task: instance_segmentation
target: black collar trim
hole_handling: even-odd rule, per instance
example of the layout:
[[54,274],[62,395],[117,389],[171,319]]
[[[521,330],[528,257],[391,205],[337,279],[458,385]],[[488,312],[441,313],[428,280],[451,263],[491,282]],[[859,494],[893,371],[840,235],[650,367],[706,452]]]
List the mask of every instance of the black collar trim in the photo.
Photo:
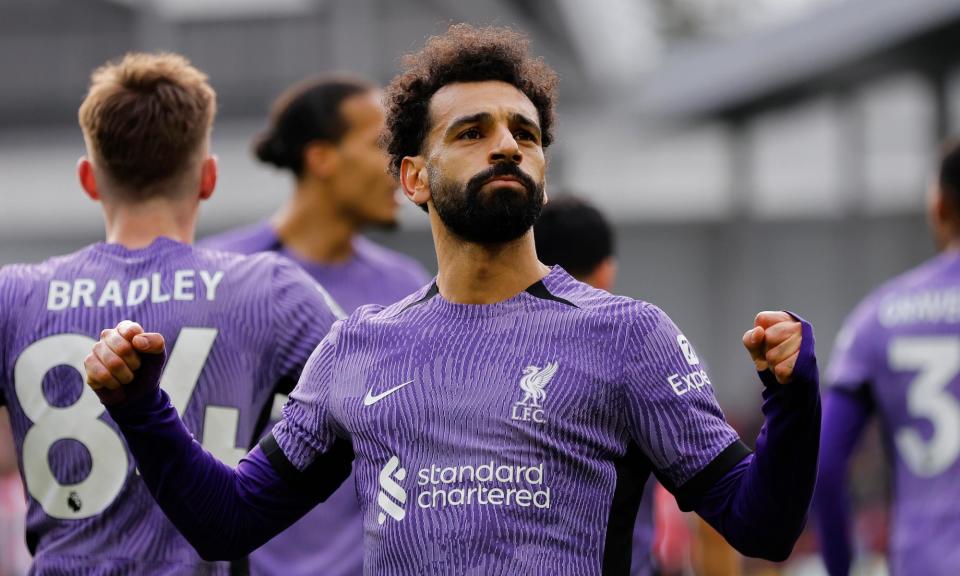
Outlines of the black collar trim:
[[430,288],[424,296],[418,300],[409,304],[402,309],[401,313],[411,308],[421,304],[431,299],[435,296],[439,294],[439,290],[438,286],[435,281]]
[[[555,301],[574,308],[580,308],[567,300],[552,294],[541,280],[528,287],[525,292],[533,296],[541,299]],[[409,304],[402,309],[401,313],[413,307],[423,304],[439,294],[439,290],[438,285],[434,282],[424,296],[418,300]]]
[[550,292],[542,280],[535,283],[526,289],[526,292],[538,298],[555,301],[578,309],[579,307],[567,300],[555,295]]

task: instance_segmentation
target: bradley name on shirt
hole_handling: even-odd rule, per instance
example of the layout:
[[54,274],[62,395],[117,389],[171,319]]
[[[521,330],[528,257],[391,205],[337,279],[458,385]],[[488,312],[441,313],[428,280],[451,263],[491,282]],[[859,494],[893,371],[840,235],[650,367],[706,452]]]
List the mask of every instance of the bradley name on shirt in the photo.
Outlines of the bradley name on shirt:
[[[191,301],[202,298],[211,301],[215,300],[217,288],[224,275],[222,271],[211,272],[206,270],[178,270],[173,273],[172,290],[169,281],[164,282],[163,274],[158,272],[153,273],[149,276],[124,281],[112,279],[100,285],[95,279],[81,278],[68,281],[60,280],[51,280],[48,290],[47,309],[51,311],[65,310],[69,308],[118,307],[132,307],[148,301],[153,304],[175,301]],[[165,283],[168,288],[164,291]]]

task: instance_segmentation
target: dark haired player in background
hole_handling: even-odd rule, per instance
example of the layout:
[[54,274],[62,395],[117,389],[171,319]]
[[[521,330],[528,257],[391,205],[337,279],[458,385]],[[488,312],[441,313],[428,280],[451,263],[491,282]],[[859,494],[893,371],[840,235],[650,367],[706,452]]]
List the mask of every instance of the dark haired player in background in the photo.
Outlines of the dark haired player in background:
[[[551,196],[550,202],[545,205],[534,227],[534,236],[537,256],[540,262],[549,266],[558,265],[576,279],[593,287],[609,292],[613,291],[616,279],[617,266],[614,249],[614,232],[604,215],[591,204],[580,198],[572,195]],[[654,496],[655,480],[649,479],[644,486],[633,534],[633,550],[631,576],[649,576],[656,573],[655,561],[653,553],[654,531]]]
[[[97,355],[87,356],[89,380],[122,428],[153,494],[172,520],[205,557],[236,557],[257,546],[309,509],[345,478],[353,455],[365,530],[365,571],[372,574],[626,574],[630,566],[632,529],[644,482],[652,471],[677,497],[683,508],[698,511],[746,554],[786,559],[803,526],[815,478],[820,422],[818,382],[811,327],[782,312],[761,312],[743,340],[764,382],[766,424],[753,455],[724,420],[693,347],[664,313],[653,305],[597,290],[537,261],[531,229],[545,200],[545,147],[551,144],[556,75],[542,60],[530,57],[526,38],[508,29],[456,25],[405,60],[405,69],[388,88],[387,150],[408,198],[428,211],[439,264],[438,280],[392,306],[364,306],[330,332],[312,356],[276,427],[233,471],[194,446],[155,380],[164,350],[163,337],[128,323],[104,332]],[[111,397],[120,390],[136,398],[123,403]]]
[[326,288],[347,313],[364,304],[390,304],[406,296],[424,284],[429,279],[422,267],[411,258],[373,243],[358,234],[366,228],[396,226],[398,181],[388,173],[388,158],[377,142],[384,127],[384,113],[380,92],[376,87],[358,79],[334,76],[315,79],[291,87],[276,100],[272,111],[270,128],[255,142],[255,154],[262,162],[290,172],[294,178],[293,194],[272,220],[203,239],[201,246],[245,253],[275,250],[297,262]]
[[107,240],[37,265],[12,265],[0,269],[0,402],[8,408],[29,500],[26,538],[34,558],[32,574],[229,574],[232,566],[203,562],[151,498],[118,430],[84,382],[83,360],[100,334],[100,327],[129,317],[156,327],[171,343],[171,353],[160,383],[200,445],[226,464],[235,465],[253,442],[276,390],[290,390],[308,357],[335,319],[319,286],[293,263],[272,255],[249,257],[191,248],[200,203],[213,193],[217,175],[215,160],[208,151],[216,97],[204,74],[177,55],[134,54],[96,70],[79,115],[88,154],[78,165],[80,182],[89,197],[102,203]]
[[540,261],[547,265],[559,265],[576,279],[603,290],[612,291],[616,278],[617,266],[614,250],[614,236],[613,231],[603,214],[588,202],[574,196],[553,197],[544,208],[534,227],[534,235],[537,255]]
[[[389,305],[420,288],[429,279],[422,267],[411,258],[375,244],[358,233],[366,227],[393,226],[397,222],[397,182],[387,171],[387,156],[377,143],[385,121],[379,90],[365,81],[332,75],[301,83],[287,90],[275,102],[269,130],[258,139],[254,150],[260,161],[290,171],[296,180],[293,194],[271,222],[264,222],[202,240],[201,246],[250,254],[260,251],[275,251],[291,258],[322,284],[348,315],[363,304]],[[362,572],[363,524],[354,482],[352,477],[322,505],[251,555],[251,573],[264,575],[307,576],[321,571],[326,576],[359,576]]]
[[[538,260],[547,265],[558,265],[575,278],[592,286],[609,292],[613,291],[617,273],[614,230],[603,214],[589,202],[573,195],[551,196],[533,228]],[[630,576],[646,576],[658,573],[657,561],[654,549],[655,532],[659,534],[655,540],[676,536],[667,525],[655,525],[655,510],[656,490],[662,490],[651,477],[644,486],[633,534],[633,554]],[[697,564],[709,573],[730,576],[739,573],[740,557],[707,526],[699,526],[696,535],[700,553]],[[671,502],[669,509],[659,512],[681,514]]]
[[891,573],[899,575],[947,576],[960,573],[960,368],[960,145],[953,141],[944,147],[937,181],[930,194],[929,218],[939,255],[911,271],[889,281],[865,298],[850,315],[837,339],[836,350],[827,374],[830,390],[825,401],[820,476],[817,489],[816,506],[821,547],[829,573],[834,576],[850,574],[852,552],[846,480],[848,461],[870,416],[879,416],[883,438],[891,459],[894,492],[889,553]]

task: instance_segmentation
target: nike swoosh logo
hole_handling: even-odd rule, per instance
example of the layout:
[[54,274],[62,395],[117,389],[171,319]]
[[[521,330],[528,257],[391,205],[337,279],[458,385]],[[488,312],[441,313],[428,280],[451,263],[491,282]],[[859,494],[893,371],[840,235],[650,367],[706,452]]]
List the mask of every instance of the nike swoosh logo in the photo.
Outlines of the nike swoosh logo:
[[374,396],[372,388],[368,391],[363,401],[363,406],[370,406],[378,402],[384,398],[401,389],[414,381],[415,380],[410,380],[387,390]]

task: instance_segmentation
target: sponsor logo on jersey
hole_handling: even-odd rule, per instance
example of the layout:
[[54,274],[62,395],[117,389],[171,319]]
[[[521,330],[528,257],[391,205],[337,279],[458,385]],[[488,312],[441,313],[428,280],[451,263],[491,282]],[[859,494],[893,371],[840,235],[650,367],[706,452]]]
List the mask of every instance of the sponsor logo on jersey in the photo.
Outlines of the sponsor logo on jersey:
[[677,373],[670,375],[666,380],[677,396],[682,396],[689,392],[699,390],[705,386],[711,384],[711,382],[705,370],[700,370],[685,375],[681,375]]
[[377,501],[380,509],[377,520],[380,525],[384,524],[388,516],[397,521],[403,520],[406,514],[404,509],[407,499],[407,491],[398,483],[406,480],[406,470],[400,466],[400,462],[398,456],[392,456],[379,473],[379,489]]
[[[502,506],[538,509],[542,510],[551,508],[552,490],[545,482],[544,463],[529,466],[508,464],[492,460],[481,464],[446,466],[434,464],[420,469],[415,476],[415,505],[422,510],[434,510],[464,506]],[[399,457],[393,455],[379,473],[379,488],[377,500],[380,511],[377,518],[378,524],[383,525],[389,517],[399,522],[405,518],[408,492],[403,485],[407,477],[406,470],[400,466]]]
[[542,368],[535,365],[530,365],[523,369],[523,375],[520,380],[519,385],[523,395],[512,407],[511,414],[511,419],[518,421],[530,421],[538,423],[545,422],[543,403],[547,397],[547,386],[554,376],[558,368],[558,362],[548,363]]
[[678,344],[684,356],[687,363],[692,366],[700,363],[699,359],[690,342],[683,334],[679,334],[676,338]]
[[468,505],[493,506],[515,506],[523,508],[550,509],[551,503],[551,487],[545,484],[543,463],[531,466],[511,465],[491,461],[476,465],[440,466],[434,465],[418,470],[417,484],[420,489],[416,498],[416,505],[422,509],[438,509]]

